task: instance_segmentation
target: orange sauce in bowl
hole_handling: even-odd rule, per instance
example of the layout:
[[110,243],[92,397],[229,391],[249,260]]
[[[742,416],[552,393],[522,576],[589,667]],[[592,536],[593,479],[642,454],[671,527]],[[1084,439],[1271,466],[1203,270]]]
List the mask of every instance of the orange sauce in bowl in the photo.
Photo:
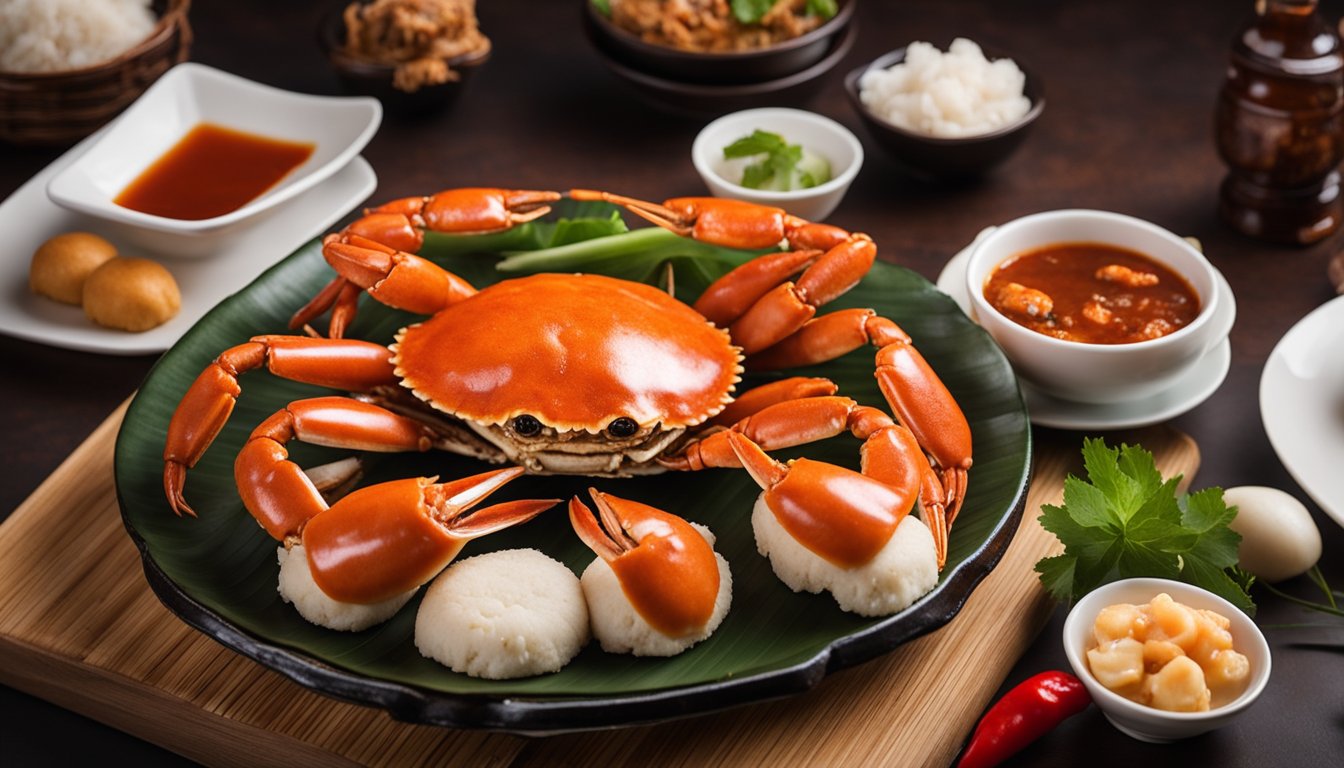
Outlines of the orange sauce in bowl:
[[312,155],[316,144],[279,140],[235,130],[201,122],[145,170],[114,198],[113,202],[119,206],[153,215],[182,220],[199,220],[212,218],[232,212],[264,193]]
[[994,308],[1014,322],[1039,333],[1066,340],[1098,344],[1124,344],[1158,338],[1176,332],[1193,322],[1201,310],[1200,299],[1190,284],[1173,270],[1138,252],[1098,243],[1066,243],[1053,245],[1009,257],[992,271],[984,286],[984,297]]

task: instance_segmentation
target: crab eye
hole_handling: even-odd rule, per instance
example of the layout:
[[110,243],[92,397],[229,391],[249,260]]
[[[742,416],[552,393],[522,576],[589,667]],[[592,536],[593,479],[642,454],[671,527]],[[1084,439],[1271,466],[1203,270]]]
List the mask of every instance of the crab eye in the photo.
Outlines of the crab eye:
[[527,437],[537,435],[542,430],[542,425],[540,421],[533,416],[527,414],[523,414],[512,419],[512,429],[519,435]]
[[627,417],[620,417],[613,420],[609,425],[607,429],[608,433],[614,437],[621,438],[629,437],[635,434],[638,430],[638,426],[635,421]]

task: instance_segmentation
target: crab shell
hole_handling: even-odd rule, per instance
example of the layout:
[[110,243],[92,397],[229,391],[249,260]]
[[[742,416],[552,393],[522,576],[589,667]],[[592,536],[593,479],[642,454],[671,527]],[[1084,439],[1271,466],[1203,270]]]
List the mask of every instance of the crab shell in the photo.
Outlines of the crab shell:
[[[536,471],[627,474],[633,464],[655,472],[652,461],[688,429],[705,421],[726,407],[742,371],[740,352],[727,335],[690,307],[652,286],[596,275],[540,274],[497,283],[417,324],[401,329],[392,348],[396,373],[406,388],[437,410],[461,420],[514,461]],[[541,435],[525,437],[514,432],[511,420],[526,413],[543,424]],[[640,427],[634,435],[616,438],[605,430],[621,416],[632,420]]]

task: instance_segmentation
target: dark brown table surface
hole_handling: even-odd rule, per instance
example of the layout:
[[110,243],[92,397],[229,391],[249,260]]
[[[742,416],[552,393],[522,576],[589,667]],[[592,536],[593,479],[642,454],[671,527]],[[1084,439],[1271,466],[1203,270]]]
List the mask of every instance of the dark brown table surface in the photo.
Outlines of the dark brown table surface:
[[[1221,226],[1215,215],[1216,190],[1223,173],[1212,143],[1211,115],[1232,34],[1251,12],[1252,0],[1124,0],[1004,2],[1000,0],[860,1],[857,44],[813,95],[783,103],[827,115],[856,130],[868,150],[865,166],[831,223],[872,234],[883,258],[935,279],[945,261],[985,226],[1049,208],[1086,207],[1129,213],[1199,240],[1233,286],[1238,303],[1230,374],[1213,398],[1171,422],[1195,438],[1203,450],[1195,487],[1257,484],[1283,488],[1308,503],[1325,537],[1324,571],[1336,586],[1344,585],[1344,531],[1317,508],[1291,478],[1269,445],[1258,413],[1258,387],[1262,368],[1275,343],[1300,318],[1332,297],[1325,266],[1341,235],[1306,250],[1253,243]],[[415,122],[388,118],[363,153],[380,177],[374,199],[388,199],[455,186],[492,185],[526,188],[601,187],[651,199],[703,192],[689,160],[690,140],[711,115],[678,114],[655,108],[605,69],[581,32],[578,0],[535,2],[484,0],[479,10],[482,28],[494,41],[493,57],[451,112]],[[971,186],[933,186],[904,174],[865,134],[840,87],[846,71],[916,38],[944,45],[959,34],[1009,52],[1044,78],[1048,107],[1023,150],[993,176]],[[1344,656],[1339,648],[1294,646],[1289,632],[1271,630],[1275,669],[1267,690],[1248,715],[1223,730],[1171,746],[1146,745],[1119,734],[1093,707],[1023,753],[1015,765],[1188,765],[1337,765],[1344,761]],[[0,336],[0,512],[7,515],[137,386],[156,357],[118,357],[68,351]],[[300,93],[337,94],[337,85],[314,41],[317,21],[329,3],[197,0],[190,14],[196,36],[191,59]],[[182,758],[14,690],[0,687],[0,754],[7,765],[72,764],[116,757],[146,765],[182,764]],[[1011,685],[1040,670],[1068,667],[1058,641],[1064,611],[1060,610],[1003,684]],[[60,155],[60,150],[0,147],[0,198]],[[1262,625],[1331,621],[1258,592]],[[1084,433],[1037,429],[1037,438],[1080,445]],[[1338,20],[1344,2],[1326,2],[1325,14]],[[1312,587],[1300,578],[1285,587],[1308,596]]]

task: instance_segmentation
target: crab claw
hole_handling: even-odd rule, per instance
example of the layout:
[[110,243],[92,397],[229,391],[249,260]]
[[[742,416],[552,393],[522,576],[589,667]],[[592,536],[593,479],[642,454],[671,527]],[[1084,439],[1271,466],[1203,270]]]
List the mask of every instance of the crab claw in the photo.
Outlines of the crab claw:
[[920,487],[894,487],[863,474],[827,463],[801,458],[786,465],[773,459],[747,437],[737,432],[728,432],[727,438],[732,449],[754,480],[764,489],[763,499],[779,523],[799,544],[825,560],[841,568],[854,568],[868,563],[884,548],[914,504]]
[[576,496],[569,503],[570,520],[580,539],[612,568],[625,595],[638,614],[655,629],[669,637],[682,637],[703,631],[714,615],[721,582],[718,563],[712,547],[700,533],[683,519],[653,507],[608,495],[591,488],[590,493],[601,517],[600,526],[590,509]]
[[488,472],[440,485],[431,478],[412,478],[387,482],[354,491],[308,521],[301,535],[314,580],[323,592],[337,601],[353,603],[375,603],[414,589],[428,581],[452,561],[468,541],[526,521],[558,503],[558,499],[509,501],[466,514],[487,496],[525,471],[517,467]]

